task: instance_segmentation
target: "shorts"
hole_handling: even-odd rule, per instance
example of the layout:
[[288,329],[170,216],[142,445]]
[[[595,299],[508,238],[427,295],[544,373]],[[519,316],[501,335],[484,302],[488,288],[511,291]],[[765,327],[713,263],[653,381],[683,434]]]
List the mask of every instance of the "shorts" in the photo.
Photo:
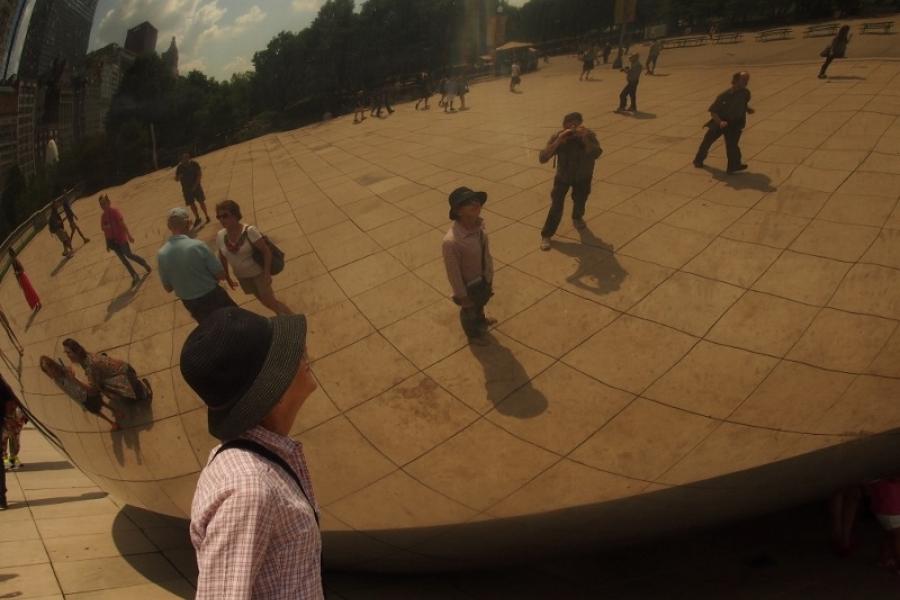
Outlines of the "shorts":
[[238,278],[238,282],[241,288],[244,293],[258,296],[262,292],[266,291],[269,286],[265,283],[262,272],[261,274],[253,277],[245,278]]
[[205,195],[201,184],[195,187],[197,188],[192,189],[182,188],[183,195],[186,205],[190,206],[194,204],[194,202],[199,200],[201,203],[205,203]]
[[95,414],[99,414],[101,410],[102,406],[102,401],[101,396],[98,392],[97,394],[87,394],[84,400],[83,405],[86,410],[91,413]]
[[900,515],[891,515],[877,514],[875,515],[879,522],[885,530],[889,531],[900,528]]

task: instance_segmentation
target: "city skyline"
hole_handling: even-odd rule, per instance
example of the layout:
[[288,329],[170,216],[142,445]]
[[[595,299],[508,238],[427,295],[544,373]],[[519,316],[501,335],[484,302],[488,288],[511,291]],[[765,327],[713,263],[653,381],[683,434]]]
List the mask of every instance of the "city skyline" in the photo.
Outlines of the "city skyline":
[[[325,0],[270,0],[249,5],[238,0],[98,0],[89,46],[89,52],[111,43],[123,45],[127,30],[147,20],[159,30],[158,39],[167,46],[172,36],[176,38],[180,54],[180,69],[183,74],[195,69],[219,80],[228,79],[231,75],[252,69],[252,57],[255,52],[265,49],[270,40],[281,31],[299,31],[311,24]],[[520,6],[528,0],[510,0],[511,5]],[[364,3],[357,1],[357,8]]]

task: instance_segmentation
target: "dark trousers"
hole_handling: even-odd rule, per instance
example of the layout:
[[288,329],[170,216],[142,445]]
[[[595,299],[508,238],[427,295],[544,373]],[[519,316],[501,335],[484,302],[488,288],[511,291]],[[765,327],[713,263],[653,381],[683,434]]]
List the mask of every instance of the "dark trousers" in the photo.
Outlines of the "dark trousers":
[[655,70],[658,59],[658,55],[652,55],[648,57],[647,66],[647,73],[651,73]]
[[830,54],[826,57],[826,58],[820,70],[819,76],[820,75],[825,75],[828,67],[832,62],[834,60],[834,56]]
[[629,110],[635,111],[637,110],[636,103],[636,95],[638,84],[638,82],[628,82],[620,94],[620,100],[619,109],[624,110],[626,106],[626,101],[629,96],[631,100],[631,104]]
[[732,169],[742,164],[741,161],[741,152],[738,144],[742,133],[743,128],[730,124],[723,129],[718,127],[715,123],[710,123],[707,127],[707,132],[700,145],[694,160],[695,164],[704,162],[712,145],[720,136],[724,135],[725,139],[728,169]]
[[460,312],[460,322],[466,335],[471,338],[483,335],[487,327],[486,318],[484,310],[485,304],[476,304],[470,307],[461,307]]
[[[6,476],[5,465],[0,458],[0,501],[6,502],[6,494],[7,490],[6,483]],[[2,426],[2,420],[0,420],[0,426]]]
[[570,184],[555,178],[551,194],[551,206],[549,210],[541,233],[541,237],[551,237],[556,233],[563,214],[565,197],[571,186],[573,204],[572,219],[583,219],[586,203],[591,190],[591,180],[576,182]]
[[227,293],[221,286],[217,285],[215,288],[205,295],[195,299],[181,299],[184,305],[195,320],[200,323],[207,317],[218,309],[237,306]]
[[113,249],[116,254],[130,274],[135,279],[139,278],[129,261],[130,260],[140,265],[149,273],[152,267],[141,257],[133,253],[128,242],[117,243],[112,246]]

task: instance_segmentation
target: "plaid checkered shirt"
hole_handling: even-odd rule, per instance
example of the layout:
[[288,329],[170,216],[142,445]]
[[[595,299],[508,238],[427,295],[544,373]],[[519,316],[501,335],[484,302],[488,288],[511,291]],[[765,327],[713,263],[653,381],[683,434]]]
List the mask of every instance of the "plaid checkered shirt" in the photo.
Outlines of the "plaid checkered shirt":
[[[316,521],[317,506],[309,473],[300,443],[257,426],[240,436],[265,446],[287,462],[299,477],[312,506],[297,489],[295,481],[278,466],[252,452],[236,448],[228,449],[205,467],[201,473],[192,503],[190,532],[199,568],[196,600],[279,599],[324,599],[320,568],[321,537]],[[211,461],[218,447],[211,450]]]

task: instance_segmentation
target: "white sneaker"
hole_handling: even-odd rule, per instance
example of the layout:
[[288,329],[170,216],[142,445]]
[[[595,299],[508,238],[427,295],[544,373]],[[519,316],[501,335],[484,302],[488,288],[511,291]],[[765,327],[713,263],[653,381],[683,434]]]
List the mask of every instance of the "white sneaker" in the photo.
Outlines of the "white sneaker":
[[546,251],[550,250],[551,246],[551,238],[547,237],[543,237],[540,246],[541,250]]

